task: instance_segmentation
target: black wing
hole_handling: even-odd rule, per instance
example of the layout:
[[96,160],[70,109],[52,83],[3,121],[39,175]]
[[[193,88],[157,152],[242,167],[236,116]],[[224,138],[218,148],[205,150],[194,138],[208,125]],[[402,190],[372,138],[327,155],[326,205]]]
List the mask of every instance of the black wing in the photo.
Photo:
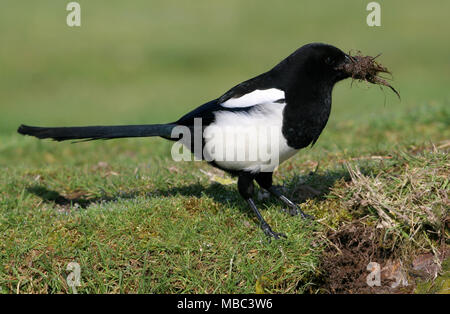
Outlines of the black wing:
[[[175,124],[189,126],[193,126],[195,118],[201,118],[203,126],[206,127],[214,121],[216,112],[221,111],[230,111],[234,112],[238,111],[243,112],[241,111],[249,112],[254,106],[260,104],[257,102],[244,104],[246,105],[229,107],[221,105],[231,99],[236,99],[251,93],[257,90],[266,90],[279,87],[275,85],[271,72],[267,72],[243,82],[235,86],[220,97],[216,99],[204,104],[185,115],[175,122]],[[284,101],[284,99],[280,99],[270,99],[270,101]]]
[[173,124],[183,125],[190,127],[194,125],[194,118],[202,118],[202,126],[206,126],[210,124],[214,121],[214,113],[222,109],[223,109],[217,99],[216,99],[202,105],[190,112],[186,114]]

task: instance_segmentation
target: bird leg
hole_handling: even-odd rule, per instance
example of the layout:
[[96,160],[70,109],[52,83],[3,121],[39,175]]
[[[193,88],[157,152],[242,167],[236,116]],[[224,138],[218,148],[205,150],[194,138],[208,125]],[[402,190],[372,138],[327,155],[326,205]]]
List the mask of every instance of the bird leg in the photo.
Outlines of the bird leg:
[[285,237],[287,236],[281,233],[274,232],[270,226],[265,220],[257,208],[252,198],[254,191],[254,182],[253,184],[254,177],[253,175],[246,173],[239,175],[238,182],[238,188],[240,195],[244,198],[251,208],[255,213],[260,223],[261,228],[265,234],[269,237],[273,237],[275,239],[280,239],[280,237]]
[[313,219],[315,218],[304,213],[300,208],[300,207],[290,200],[279,191],[272,183],[272,178],[273,172],[262,172],[257,174],[256,180],[260,186],[275,196],[279,199],[289,207],[289,214],[293,216],[300,214],[303,219]]
[[267,189],[270,193],[278,198],[290,208],[289,213],[290,215],[294,216],[300,214],[303,219],[314,219],[314,217],[310,215],[308,215],[301,210],[300,207],[290,200],[279,191],[276,187],[272,186]]
[[249,205],[255,213],[260,223],[261,228],[265,234],[269,237],[273,237],[275,239],[280,239],[280,237],[282,237],[287,238],[285,234],[276,232],[274,232],[270,226],[264,219],[254,203],[253,199],[251,198],[246,199],[246,200]]

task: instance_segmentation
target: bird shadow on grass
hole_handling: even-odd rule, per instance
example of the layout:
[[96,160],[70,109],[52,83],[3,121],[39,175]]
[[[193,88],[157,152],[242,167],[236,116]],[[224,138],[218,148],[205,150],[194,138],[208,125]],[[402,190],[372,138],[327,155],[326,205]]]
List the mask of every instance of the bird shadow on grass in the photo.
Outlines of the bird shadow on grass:
[[[93,204],[99,204],[126,199],[132,199],[140,197],[148,198],[163,197],[174,197],[178,196],[199,198],[206,196],[223,205],[236,204],[240,210],[247,213],[251,212],[238,193],[236,185],[231,185],[225,186],[217,183],[213,183],[206,187],[199,183],[192,184],[145,192],[141,190],[121,192],[111,195],[104,194],[96,195],[88,192],[76,191],[67,194],[63,194],[40,185],[31,186],[27,188],[28,192],[37,196],[45,202],[61,209],[69,209],[73,207],[80,208],[86,208]],[[327,171],[323,173],[311,173],[307,175],[296,175],[286,182],[284,187],[280,187],[284,194],[293,201],[299,204],[309,199],[324,199],[329,193],[335,182],[342,179],[346,181],[350,178],[347,170],[341,169],[342,170]],[[268,205],[280,205],[280,202],[273,197],[265,197],[260,201],[255,193],[255,199],[259,207],[263,209]]]
[[79,191],[63,195],[56,191],[52,190],[40,185],[35,185],[27,188],[26,191],[39,197],[46,203],[52,204],[53,206],[64,207],[69,207],[74,206],[82,208],[86,208],[95,203],[100,203],[112,201],[119,199],[119,197],[103,195],[95,197],[83,192]]

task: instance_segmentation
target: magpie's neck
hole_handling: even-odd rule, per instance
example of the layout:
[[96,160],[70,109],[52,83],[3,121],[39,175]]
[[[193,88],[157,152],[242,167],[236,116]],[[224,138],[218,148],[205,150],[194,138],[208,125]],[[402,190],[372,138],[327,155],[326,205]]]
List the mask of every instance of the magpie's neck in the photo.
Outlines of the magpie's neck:
[[287,84],[285,91],[286,97],[286,104],[283,114],[283,127],[282,132],[286,139],[289,146],[299,149],[315,143],[321,133],[327,122],[331,111],[331,96],[334,83],[321,80],[317,81],[306,78],[299,78],[293,80]]

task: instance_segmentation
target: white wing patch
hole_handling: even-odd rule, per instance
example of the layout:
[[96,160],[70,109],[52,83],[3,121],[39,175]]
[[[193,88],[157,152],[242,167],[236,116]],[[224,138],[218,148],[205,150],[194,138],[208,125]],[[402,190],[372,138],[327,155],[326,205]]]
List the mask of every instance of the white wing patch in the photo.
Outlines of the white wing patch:
[[256,90],[250,93],[244,95],[238,98],[232,98],[222,103],[221,106],[228,108],[240,108],[249,107],[260,104],[271,103],[276,101],[280,99],[284,99],[285,95],[284,91],[274,88],[263,90]]

